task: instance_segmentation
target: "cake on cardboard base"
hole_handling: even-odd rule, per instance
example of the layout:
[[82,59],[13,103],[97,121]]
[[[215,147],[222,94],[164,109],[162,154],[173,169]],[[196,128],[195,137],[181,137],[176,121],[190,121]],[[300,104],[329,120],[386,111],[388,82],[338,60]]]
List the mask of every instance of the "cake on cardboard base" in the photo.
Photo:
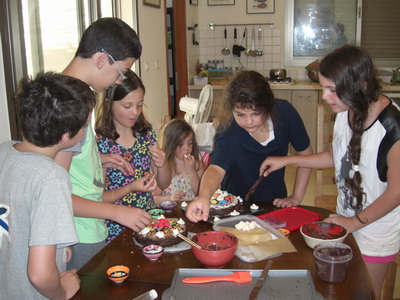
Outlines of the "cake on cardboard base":
[[154,244],[160,245],[164,247],[168,247],[173,246],[182,242],[182,239],[178,237],[178,234],[183,234],[181,235],[187,236],[188,232],[184,221],[181,219],[168,219],[163,216],[153,221],[139,232],[133,234],[133,236],[137,242],[143,246]]
[[221,190],[219,189],[215,191],[215,192],[210,200],[210,207],[209,214],[211,218],[216,217],[224,217],[228,216],[238,208],[239,202],[239,198],[241,197],[237,197],[232,194]]

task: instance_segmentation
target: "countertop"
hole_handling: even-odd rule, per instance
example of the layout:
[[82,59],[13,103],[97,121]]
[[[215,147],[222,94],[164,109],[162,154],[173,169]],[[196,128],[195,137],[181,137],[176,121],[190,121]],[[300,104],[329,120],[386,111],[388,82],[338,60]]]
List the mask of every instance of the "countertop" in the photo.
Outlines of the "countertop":
[[[302,79],[304,80],[295,80],[291,83],[287,84],[283,83],[270,83],[271,89],[274,90],[314,90],[318,91],[322,90],[321,84],[311,81]],[[390,83],[381,83],[382,87],[382,91],[391,92],[400,92],[400,84],[395,84],[391,85]],[[200,90],[205,86],[199,85],[189,85],[189,90]],[[224,89],[225,85],[213,85],[214,90],[220,90]]]

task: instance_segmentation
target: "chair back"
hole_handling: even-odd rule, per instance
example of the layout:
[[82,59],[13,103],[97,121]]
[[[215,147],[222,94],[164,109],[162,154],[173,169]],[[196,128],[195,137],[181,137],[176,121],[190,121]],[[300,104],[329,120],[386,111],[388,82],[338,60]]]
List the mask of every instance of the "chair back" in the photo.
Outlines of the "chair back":
[[[336,204],[337,192],[335,184],[335,175],[334,168],[330,168],[328,169],[316,169],[315,188],[315,206],[321,207],[325,208],[334,212],[336,209]],[[317,139],[316,152],[319,153],[324,151],[328,151],[332,141],[334,120],[335,116],[332,112],[330,113],[327,112],[323,104],[318,104],[317,113]],[[331,191],[332,189],[336,192],[328,194],[324,190],[324,186],[328,187]]]

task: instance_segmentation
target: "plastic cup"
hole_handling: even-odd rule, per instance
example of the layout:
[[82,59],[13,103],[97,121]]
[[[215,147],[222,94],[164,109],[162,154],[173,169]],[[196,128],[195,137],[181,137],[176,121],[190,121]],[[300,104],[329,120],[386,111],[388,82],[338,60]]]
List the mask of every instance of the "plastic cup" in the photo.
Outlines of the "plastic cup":
[[327,241],[317,244],[314,248],[313,253],[316,260],[316,269],[318,278],[324,281],[329,282],[338,282],[342,281],[346,279],[349,263],[353,255],[351,247],[346,244],[338,242],[331,242]]

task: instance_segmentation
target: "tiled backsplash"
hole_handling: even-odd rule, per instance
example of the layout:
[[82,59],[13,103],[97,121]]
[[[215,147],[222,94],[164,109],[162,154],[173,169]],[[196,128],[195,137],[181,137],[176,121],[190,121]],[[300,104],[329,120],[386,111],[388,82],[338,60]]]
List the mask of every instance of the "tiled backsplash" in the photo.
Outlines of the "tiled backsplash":
[[[224,47],[224,26],[219,26],[211,30],[199,30],[200,63],[206,63],[210,60],[224,60],[224,67],[235,69],[244,67],[249,70],[255,70],[267,77],[269,76],[269,70],[273,68],[280,68],[284,65],[281,60],[281,51],[283,51],[281,44],[281,30],[272,28],[268,25],[259,26],[257,24],[254,28],[254,48],[263,50],[263,56],[247,56],[243,50],[240,57],[232,55],[232,47],[234,43],[234,26],[227,26],[227,46],[230,50],[230,55],[223,55],[222,50]],[[252,42],[253,26],[247,26],[247,37],[243,40],[243,33],[246,26],[237,26],[237,37],[236,44],[241,45],[246,48],[246,38],[247,40],[247,48],[252,48]],[[258,29],[261,28],[261,43],[259,43],[258,36]]]

